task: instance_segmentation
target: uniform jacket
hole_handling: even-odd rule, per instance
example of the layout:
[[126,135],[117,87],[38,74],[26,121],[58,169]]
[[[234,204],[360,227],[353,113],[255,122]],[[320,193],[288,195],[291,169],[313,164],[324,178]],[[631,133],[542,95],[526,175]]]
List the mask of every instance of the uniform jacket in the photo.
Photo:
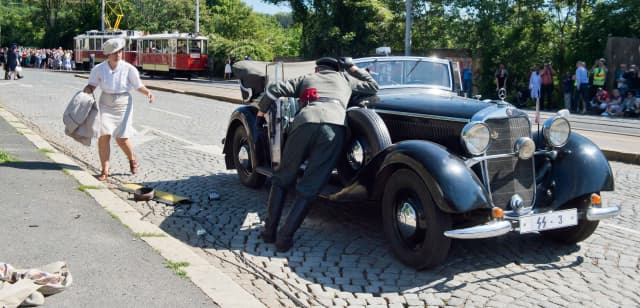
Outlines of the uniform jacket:
[[259,104],[259,111],[266,112],[269,108],[270,104],[281,97],[293,97],[297,98],[309,88],[315,88],[317,93],[318,97],[338,100],[340,102],[311,101],[304,106],[296,116],[291,128],[292,131],[301,125],[307,123],[325,123],[338,125],[342,126],[346,126],[346,108],[352,92],[367,95],[376,95],[378,88],[378,84],[365,69],[357,69],[354,73],[340,72],[332,70],[325,70],[291,79],[270,84],[267,88],[265,95]]
[[20,56],[19,55],[16,50],[11,50],[7,52],[6,60],[8,71],[15,71],[17,66],[18,66],[18,60]]
[[65,134],[73,138],[84,145],[89,146],[91,143],[91,139],[94,138],[99,130],[98,124],[98,109],[97,104],[93,96],[82,91],[77,92],[68,104],[63,115],[63,121],[65,125]]

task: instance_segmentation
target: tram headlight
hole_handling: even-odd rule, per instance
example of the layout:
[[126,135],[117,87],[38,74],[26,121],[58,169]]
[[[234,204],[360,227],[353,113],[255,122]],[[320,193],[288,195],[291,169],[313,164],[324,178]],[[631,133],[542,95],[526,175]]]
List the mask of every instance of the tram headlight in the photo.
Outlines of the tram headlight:
[[545,139],[546,143],[552,147],[558,148],[564,146],[568,141],[571,131],[570,123],[566,118],[559,116],[554,116],[546,121],[543,125],[542,132]]
[[490,130],[488,126],[484,123],[480,122],[470,122],[463,128],[461,136],[462,144],[468,153],[472,155],[477,156],[481,155],[485,153],[489,145],[491,137]]

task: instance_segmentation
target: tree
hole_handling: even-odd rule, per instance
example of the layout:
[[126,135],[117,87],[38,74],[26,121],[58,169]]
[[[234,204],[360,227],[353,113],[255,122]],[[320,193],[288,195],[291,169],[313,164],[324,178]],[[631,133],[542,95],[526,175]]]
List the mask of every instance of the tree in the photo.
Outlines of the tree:
[[382,2],[375,0],[371,1],[361,0],[347,0],[343,1],[319,0],[308,2],[300,0],[268,0],[267,2],[278,4],[288,1],[293,11],[293,20],[302,25],[302,55],[307,58],[316,58],[324,55],[343,56],[341,55],[358,56],[370,54],[375,48],[380,46],[385,40],[385,34],[390,25],[392,18],[391,13]]

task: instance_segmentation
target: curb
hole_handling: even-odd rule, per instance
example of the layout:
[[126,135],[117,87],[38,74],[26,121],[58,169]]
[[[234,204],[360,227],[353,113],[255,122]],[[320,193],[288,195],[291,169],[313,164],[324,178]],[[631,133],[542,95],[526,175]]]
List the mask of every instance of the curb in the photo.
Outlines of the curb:
[[601,149],[605,156],[609,161],[615,161],[623,163],[638,165],[640,165],[640,154],[628,153],[604,149]]
[[252,307],[266,307],[261,302],[209,262],[195,253],[189,246],[172,237],[154,224],[143,220],[142,215],[117,196],[101,182],[82,168],[78,163],[66,155],[56,151],[48,142],[28,128],[24,123],[0,105],[0,117],[4,118],[7,122],[39,149],[45,149],[53,151],[45,153],[49,159],[56,163],[72,166],[77,168],[64,169],[82,185],[93,187],[99,187],[99,189],[87,189],[86,191],[100,206],[113,215],[118,217],[121,223],[130,229],[131,233],[152,234],[154,236],[140,238],[157,251],[167,260],[186,262],[190,263],[185,269],[191,282],[199,288],[217,304],[221,307],[230,308],[241,307],[245,308]]

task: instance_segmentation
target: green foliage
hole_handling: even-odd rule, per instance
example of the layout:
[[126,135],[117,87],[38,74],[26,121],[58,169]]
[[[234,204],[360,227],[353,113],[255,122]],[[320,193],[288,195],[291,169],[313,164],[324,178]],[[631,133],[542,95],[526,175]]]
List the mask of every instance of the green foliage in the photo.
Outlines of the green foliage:
[[[636,37],[640,31],[640,13],[636,0],[601,1],[591,0],[441,0],[437,1],[413,0],[412,15],[412,53],[418,55],[430,55],[432,50],[445,48],[470,50],[475,60],[476,85],[485,96],[495,89],[493,74],[500,63],[505,63],[510,73],[508,87],[509,93],[515,93],[514,89],[526,87],[530,67],[551,61],[559,74],[572,69],[576,60],[591,61],[602,56],[609,36]],[[390,46],[394,54],[404,54],[405,0],[262,0],[274,4],[288,3],[292,10],[291,14],[277,14],[273,16],[255,13],[242,0],[200,0],[200,32],[210,38],[210,49],[215,71],[221,76],[227,55],[237,62],[248,55],[257,60],[272,60],[279,57],[303,56],[308,59],[324,55],[343,56],[357,56],[370,55],[378,46]],[[100,27],[100,0],[88,0],[71,3],[63,0],[26,0],[21,2],[0,0],[1,46],[16,42],[22,45],[71,48],[73,36]],[[165,31],[194,32],[194,0],[120,0],[125,15],[119,28],[142,30],[154,33]]]
[[181,268],[183,267],[187,267],[190,265],[189,262],[174,262],[166,259],[164,263],[166,268],[172,269],[175,273],[175,274],[184,279],[188,279],[189,278],[187,275],[186,271]]
[[593,7],[589,8],[590,12],[584,15],[582,26],[582,30],[573,43],[576,47],[576,59],[590,60],[602,57],[609,36],[626,37],[637,37],[640,32],[640,13],[637,0],[620,0],[618,1],[599,1]]
[[16,159],[12,157],[9,153],[1,151],[0,152],[0,164],[8,162],[15,162],[16,160]]
[[[378,0],[349,0],[343,1],[321,0],[310,2],[295,0],[290,0],[289,3],[293,11],[293,20],[302,24],[301,50],[304,57],[309,58],[315,58],[324,55],[342,56],[340,55],[361,56],[372,53],[374,49],[389,40],[386,30],[391,26],[392,14],[383,3]],[[282,0],[269,0],[268,2],[279,4],[286,1]]]
[[299,25],[291,24],[285,29],[277,18],[273,16],[253,13],[250,7],[240,0],[221,0],[213,3],[211,7],[212,23],[208,25],[208,31],[216,35],[210,35],[210,48],[214,63],[214,72],[217,76],[222,74],[226,58],[230,57],[233,62],[241,60],[248,56],[255,60],[272,61],[275,57],[297,56],[299,52],[301,29]]
[[[150,33],[173,32],[175,31],[180,32],[193,33],[195,30],[195,1],[191,0],[132,0],[121,2],[124,16],[120,26],[121,29],[133,29],[145,31]],[[211,17],[205,1],[201,1],[199,9],[200,11],[200,33],[207,34],[206,27],[202,26],[211,23]]]
[[31,6],[19,3],[2,3],[0,11],[0,46],[7,46],[12,43],[17,43],[23,45],[27,45],[32,46],[36,42],[43,37],[43,30],[30,18],[35,15],[36,9]]

